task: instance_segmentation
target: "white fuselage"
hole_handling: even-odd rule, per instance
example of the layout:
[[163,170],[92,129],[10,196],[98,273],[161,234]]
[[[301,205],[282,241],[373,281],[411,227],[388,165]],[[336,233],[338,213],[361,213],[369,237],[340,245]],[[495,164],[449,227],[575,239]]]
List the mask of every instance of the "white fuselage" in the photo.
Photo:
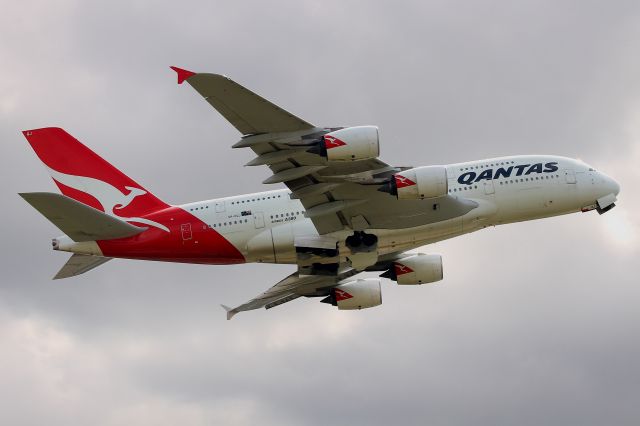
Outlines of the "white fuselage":
[[[571,213],[594,208],[598,199],[612,193],[617,194],[619,187],[612,179],[577,160],[554,156],[512,156],[447,165],[449,195],[475,201],[479,206],[463,216],[422,226],[400,229],[371,229],[367,231],[378,235],[378,256],[384,256],[475,231],[486,227]],[[243,254],[248,262],[296,263],[294,240],[298,237],[318,235],[314,225],[304,214],[306,210],[299,201],[291,198],[289,189],[275,190],[186,204],[181,207],[221,234]],[[529,171],[529,165],[552,163],[556,164],[553,168]],[[331,233],[341,242],[351,233],[351,229]],[[343,259],[348,256],[349,250],[341,243],[340,254]],[[424,199],[425,209],[432,209],[432,200]],[[501,174],[495,175],[499,168],[504,169]]]

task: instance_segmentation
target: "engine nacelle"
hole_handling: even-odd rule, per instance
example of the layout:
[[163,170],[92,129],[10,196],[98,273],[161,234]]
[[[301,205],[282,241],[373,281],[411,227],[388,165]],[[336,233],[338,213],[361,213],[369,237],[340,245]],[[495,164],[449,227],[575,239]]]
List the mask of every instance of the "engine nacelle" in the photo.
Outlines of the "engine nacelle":
[[391,181],[379,190],[390,193],[400,199],[410,200],[441,197],[447,195],[448,191],[447,168],[443,166],[425,166],[409,169],[401,172],[394,175]]
[[391,269],[381,276],[395,280],[400,285],[416,285],[430,283],[439,281],[443,279],[442,259],[440,255],[430,255],[419,253],[414,255],[394,261]]
[[327,158],[329,162],[343,162],[363,160],[379,157],[379,139],[378,128],[375,126],[356,126],[342,129],[325,134],[320,142],[318,146],[313,147],[309,151],[320,155]]
[[381,288],[380,279],[376,278],[370,278],[366,279],[360,279],[342,284],[332,288],[329,296],[321,301],[338,307],[339,310],[347,310],[364,309],[377,306],[382,303],[381,296]]

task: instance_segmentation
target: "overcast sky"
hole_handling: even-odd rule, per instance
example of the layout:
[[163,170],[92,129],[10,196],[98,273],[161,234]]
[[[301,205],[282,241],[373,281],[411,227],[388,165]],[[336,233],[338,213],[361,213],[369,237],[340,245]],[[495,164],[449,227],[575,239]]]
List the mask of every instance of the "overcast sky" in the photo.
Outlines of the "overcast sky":
[[[640,414],[640,288],[638,284],[640,235],[640,3],[633,1],[250,1],[224,2],[66,1],[0,0],[0,123],[3,214],[0,301],[0,425],[258,425],[426,425],[636,425]],[[50,281],[68,255],[51,251],[50,239],[60,233],[15,193],[55,190],[51,180],[19,131],[53,125],[64,128],[167,202],[178,203],[264,190],[267,168],[242,168],[253,153],[229,148],[240,135],[187,85],[178,86],[170,65],[227,75],[314,124],[330,126],[373,124],[381,127],[383,160],[396,165],[441,164],[503,155],[543,153],[578,157],[620,181],[619,206],[602,217],[593,212],[489,229],[423,248],[425,252],[443,254],[445,279],[437,284],[404,288],[384,281],[382,307],[356,312],[340,312],[315,300],[298,300],[272,310],[242,313],[228,323],[219,304],[238,305],[295,270],[287,265],[199,266],[116,260],[75,279]]]

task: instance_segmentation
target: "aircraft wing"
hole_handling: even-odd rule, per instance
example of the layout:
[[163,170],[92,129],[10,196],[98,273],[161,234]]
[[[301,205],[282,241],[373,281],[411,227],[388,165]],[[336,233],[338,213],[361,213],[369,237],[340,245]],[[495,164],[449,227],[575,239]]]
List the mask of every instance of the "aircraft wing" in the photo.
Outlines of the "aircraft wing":
[[250,148],[257,156],[245,165],[252,166],[267,165],[273,174],[262,183],[269,184],[284,183],[291,191],[291,197],[299,199],[305,208],[305,215],[310,218],[320,235],[344,229],[396,229],[420,226],[461,216],[478,206],[475,202],[458,197],[446,196],[429,200],[402,200],[377,190],[394,174],[409,168],[391,166],[377,159],[345,162],[328,162],[326,158],[308,151],[327,133],[339,129],[317,127],[289,113],[224,76],[214,74],[196,73],[172,67],[178,74],[178,83],[186,81],[197,91],[220,113],[244,135],[232,148]]
[[194,73],[175,67],[170,67],[178,73],[179,83],[185,80],[233,125],[241,134],[256,134],[261,133],[284,132],[313,129],[313,125],[297,117],[254,93],[225,76],[216,74],[202,73]]
[[341,281],[362,272],[344,265],[337,275],[302,275],[299,270],[285,278],[258,296],[234,308],[230,308],[224,305],[221,306],[227,311],[227,321],[239,312],[257,309],[264,307],[268,309],[275,307],[303,296],[310,297],[319,297],[328,295],[328,290],[336,285]]

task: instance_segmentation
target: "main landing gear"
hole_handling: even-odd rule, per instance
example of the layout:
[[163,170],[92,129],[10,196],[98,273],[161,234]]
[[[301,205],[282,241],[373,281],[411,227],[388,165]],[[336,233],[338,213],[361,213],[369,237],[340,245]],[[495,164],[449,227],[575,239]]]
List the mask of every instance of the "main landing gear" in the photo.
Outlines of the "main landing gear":
[[347,257],[352,267],[357,270],[363,270],[370,266],[374,265],[378,259],[377,245],[378,243],[378,237],[373,234],[368,234],[363,231],[354,231],[353,234],[346,238],[345,242],[352,254],[347,256]]
[[346,238],[346,246],[350,249],[352,253],[366,253],[374,251],[377,249],[378,237],[373,234],[368,234],[363,231],[355,231],[352,235]]

